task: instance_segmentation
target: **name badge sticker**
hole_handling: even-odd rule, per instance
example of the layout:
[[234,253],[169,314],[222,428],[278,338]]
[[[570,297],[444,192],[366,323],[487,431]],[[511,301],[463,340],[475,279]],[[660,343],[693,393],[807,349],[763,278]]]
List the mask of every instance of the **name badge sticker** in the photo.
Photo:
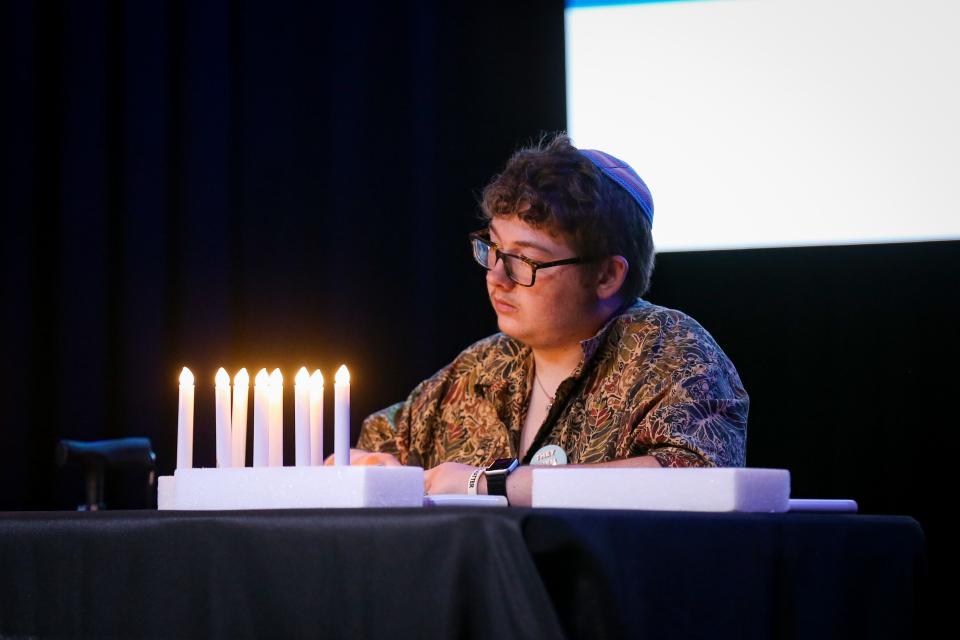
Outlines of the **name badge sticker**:
[[539,465],[550,466],[565,465],[568,461],[566,453],[560,446],[552,445],[546,445],[537,451],[531,459],[531,465]]

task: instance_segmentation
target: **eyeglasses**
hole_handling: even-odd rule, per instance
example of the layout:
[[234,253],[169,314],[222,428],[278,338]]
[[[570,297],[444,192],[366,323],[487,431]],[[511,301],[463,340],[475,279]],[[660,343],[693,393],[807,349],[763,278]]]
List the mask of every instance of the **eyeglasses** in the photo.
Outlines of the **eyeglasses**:
[[492,270],[498,260],[502,260],[508,277],[517,284],[527,287],[533,286],[537,271],[540,269],[569,264],[577,264],[591,262],[596,258],[584,257],[576,257],[547,262],[540,262],[521,255],[512,254],[501,251],[499,245],[490,240],[488,231],[484,230],[469,234],[475,261],[487,270]]

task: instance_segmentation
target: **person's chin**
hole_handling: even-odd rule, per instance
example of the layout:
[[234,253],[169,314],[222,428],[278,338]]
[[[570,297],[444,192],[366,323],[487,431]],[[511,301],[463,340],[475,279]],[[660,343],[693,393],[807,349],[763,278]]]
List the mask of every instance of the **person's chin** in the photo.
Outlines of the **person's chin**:
[[523,332],[521,324],[513,314],[498,314],[498,327],[500,332],[508,336],[520,340]]

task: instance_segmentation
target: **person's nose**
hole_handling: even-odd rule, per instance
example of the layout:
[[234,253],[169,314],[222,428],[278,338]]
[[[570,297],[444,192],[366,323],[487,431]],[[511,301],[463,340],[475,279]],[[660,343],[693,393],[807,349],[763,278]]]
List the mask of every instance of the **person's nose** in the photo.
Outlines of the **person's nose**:
[[486,278],[489,285],[507,289],[511,288],[516,284],[508,277],[503,259],[498,259],[495,263],[493,267],[486,272]]

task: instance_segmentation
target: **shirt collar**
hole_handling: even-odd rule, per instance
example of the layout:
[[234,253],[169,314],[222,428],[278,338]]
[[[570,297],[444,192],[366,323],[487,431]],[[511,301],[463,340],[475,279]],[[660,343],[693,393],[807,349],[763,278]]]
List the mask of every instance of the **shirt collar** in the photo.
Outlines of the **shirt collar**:
[[612,329],[614,325],[621,316],[635,310],[648,303],[637,297],[633,302],[623,306],[611,316],[605,324],[591,337],[579,342],[583,353],[583,358],[581,362],[575,370],[575,375],[580,373],[595,354],[597,350],[604,341]]
[[[573,373],[573,377],[579,376],[601,346],[619,318],[624,315],[650,303],[638,298],[631,303],[623,307],[612,315],[604,325],[591,337],[581,341],[580,345],[584,356]],[[509,376],[510,380],[505,380],[501,375],[496,375],[489,369],[484,367],[481,371],[477,381],[477,385],[488,387],[493,385],[499,388],[510,382],[519,383],[526,368],[532,367],[532,348],[506,335],[509,340],[515,344],[518,363],[525,363],[521,366],[513,367]]]

